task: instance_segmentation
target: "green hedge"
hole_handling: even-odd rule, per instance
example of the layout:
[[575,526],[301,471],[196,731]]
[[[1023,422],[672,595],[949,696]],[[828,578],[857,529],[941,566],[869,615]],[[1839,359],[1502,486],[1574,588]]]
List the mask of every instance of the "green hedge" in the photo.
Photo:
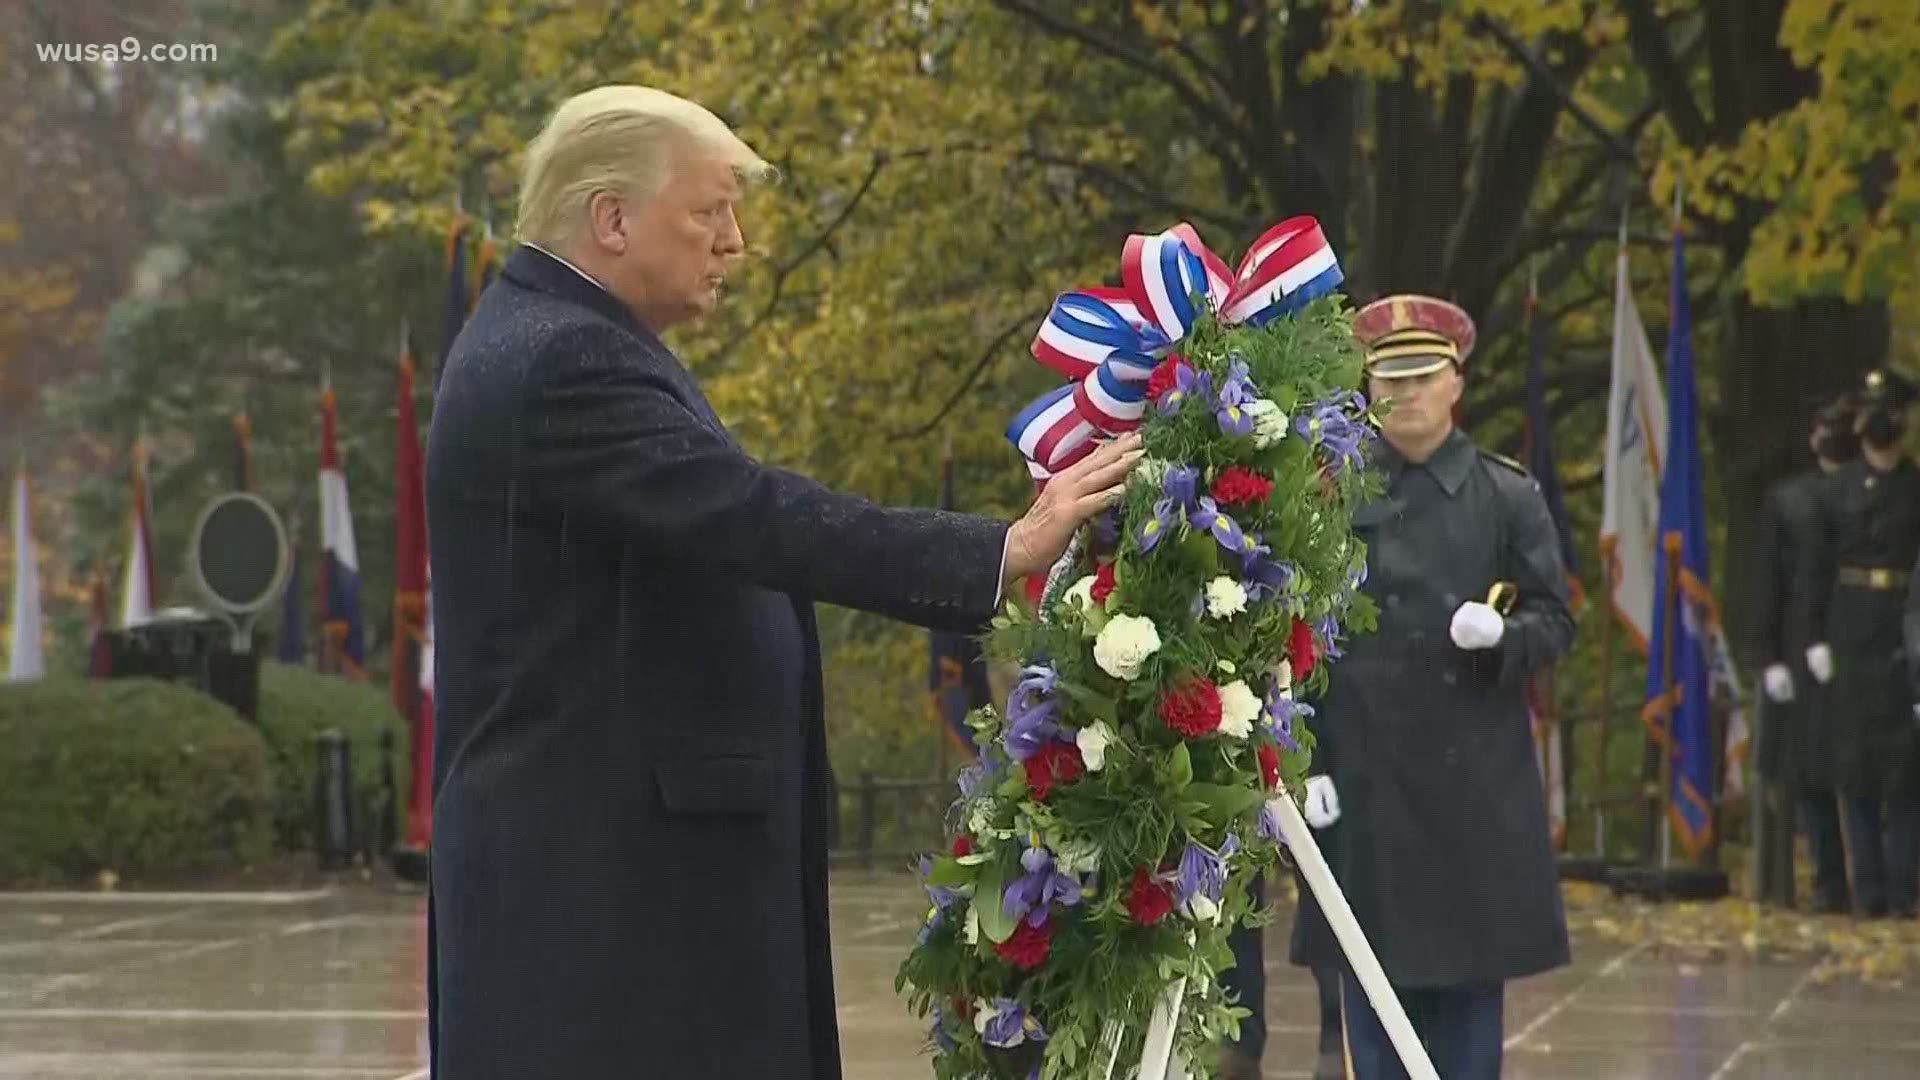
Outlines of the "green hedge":
[[364,837],[375,837],[381,823],[374,819],[383,803],[387,779],[382,773],[379,739],[382,730],[391,731],[393,753],[389,763],[395,788],[397,828],[403,839],[409,782],[407,734],[384,686],[355,682],[342,676],[318,674],[311,669],[268,661],[262,665],[258,720],[268,748],[273,777],[273,824],[278,844],[291,850],[312,850],[315,833],[314,813],[318,734],[329,728],[339,729],[350,741],[355,793],[356,825]]
[[0,886],[77,883],[108,869],[127,879],[240,866],[266,858],[271,844],[270,785],[266,746],[259,734],[224,704],[189,689],[145,678],[98,682],[52,678],[29,684],[0,686]]

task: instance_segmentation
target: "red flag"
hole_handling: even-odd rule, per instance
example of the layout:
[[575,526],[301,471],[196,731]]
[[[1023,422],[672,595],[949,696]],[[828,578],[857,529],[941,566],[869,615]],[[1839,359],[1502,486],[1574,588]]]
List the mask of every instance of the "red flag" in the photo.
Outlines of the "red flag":
[[108,634],[109,611],[107,585],[104,575],[96,570],[91,584],[89,677],[104,678],[111,674],[111,649]]
[[427,619],[428,557],[424,495],[423,458],[415,412],[415,373],[412,358],[403,339],[398,372],[395,453],[395,587],[391,678],[392,696],[396,709],[409,724],[412,785],[408,811],[407,846],[425,850],[430,833],[431,717],[423,683],[427,653]]

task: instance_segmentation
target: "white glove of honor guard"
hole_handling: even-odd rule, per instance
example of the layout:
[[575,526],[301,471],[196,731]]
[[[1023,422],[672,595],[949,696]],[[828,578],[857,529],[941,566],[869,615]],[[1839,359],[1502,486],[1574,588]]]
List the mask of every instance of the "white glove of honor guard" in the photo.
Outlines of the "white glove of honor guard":
[[1497,646],[1504,635],[1505,618],[1486,604],[1473,600],[1461,605],[1452,618],[1450,628],[1451,638],[1455,645],[1466,650],[1488,649]]
[[1790,671],[1784,664],[1776,663],[1768,666],[1763,673],[1763,688],[1768,699],[1778,704],[1793,702],[1795,695],[1795,689]]
[[1308,778],[1304,808],[1304,816],[1309,825],[1316,829],[1324,829],[1339,820],[1341,812],[1334,783],[1329,776],[1319,775]]
[[1830,647],[1825,643],[1819,643],[1809,647],[1806,652],[1807,665],[1814,678],[1822,685],[1828,684],[1833,676],[1833,659]]

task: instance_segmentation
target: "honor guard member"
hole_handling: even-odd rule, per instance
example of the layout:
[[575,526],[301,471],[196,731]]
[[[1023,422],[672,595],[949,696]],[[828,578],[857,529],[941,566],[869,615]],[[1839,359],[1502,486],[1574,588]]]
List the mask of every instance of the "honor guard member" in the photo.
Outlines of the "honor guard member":
[[[1555,530],[1539,487],[1518,463],[1480,449],[1452,422],[1476,330],[1465,311],[1440,299],[1405,294],[1380,299],[1357,312],[1353,329],[1368,351],[1368,394],[1384,411],[1374,465],[1386,475],[1387,494],[1357,511],[1353,525],[1369,551],[1365,591],[1378,607],[1378,632],[1354,638],[1310,724],[1318,740],[1305,815],[1321,834],[1336,877],[1438,1071],[1446,1080],[1490,1080],[1501,1075],[1504,983],[1568,963],[1568,937],[1525,695],[1528,677],[1567,653],[1575,633]],[[1348,1053],[1357,1080],[1405,1077],[1386,1032],[1351,973],[1321,913],[1304,888],[1292,944],[1295,964],[1341,969]]]
[[1920,394],[1912,377],[1884,368],[1868,373],[1854,430],[1861,438],[1861,458],[1836,470],[1824,489],[1815,596],[1808,622],[1812,644],[1806,655],[1808,671],[1827,691],[1822,720],[1829,729],[1851,855],[1855,909],[1863,915],[1913,917],[1920,892],[1920,740],[1916,734],[1902,629],[1911,575],[1920,553],[1920,470],[1901,447],[1908,408]]
[[1840,913],[1850,909],[1830,736],[1818,699],[1825,697],[1805,666],[1809,627],[1804,616],[1812,597],[1821,518],[1821,493],[1831,476],[1859,455],[1859,440],[1854,431],[1856,406],[1850,394],[1823,404],[1813,415],[1808,440],[1814,463],[1774,485],[1765,497],[1755,580],[1759,589],[1751,652],[1763,662],[1763,718],[1757,763],[1773,808],[1760,845],[1761,898],[1786,907],[1794,906],[1794,849],[1796,813],[1805,828],[1814,867],[1812,910],[1821,913]]

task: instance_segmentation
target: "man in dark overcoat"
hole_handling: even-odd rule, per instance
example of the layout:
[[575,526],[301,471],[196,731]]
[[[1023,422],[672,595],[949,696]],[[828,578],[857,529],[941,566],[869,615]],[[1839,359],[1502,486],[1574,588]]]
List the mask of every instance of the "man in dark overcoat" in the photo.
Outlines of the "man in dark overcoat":
[[438,391],[427,460],[437,718],[430,908],[429,1020],[434,1076],[448,1080],[832,1080],[841,1074],[828,934],[826,746],[815,602],[835,603],[933,627],[970,629],[991,616],[1006,582],[1050,566],[1079,522],[1113,503],[1138,454],[1133,438],[1116,439],[1057,476],[1016,524],[934,510],[886,509],[757,462],[738,446],[660,334],[710,309],[744,244],[734,211],[745,180],[766,171],[761,159],[705,108],[658,91],[623,86],[598,88],[564,102],[528,149],[517,229],[521,242],[455,342]]
[[1830,476],[1858,455],[1858,437],[1854,434],[1855,406],[1848,395],[1823,404],[1813,415],[1808,440],[1814,463],[1774,485],[1766,495],[1756,546],[1754,636],[1749,648],[1762,662],[1762,717],[1757,764],[1773,812],[1764,815],[1759,861],[1762,899],[1788,907],[1794,904],[1796,816],[1804,826],[1814,867],[1812,907],[1818,913],[1845,912],[1849,907],[1844,851],[1834,779],[1832,744],[1820,702],[1826,695],[1805,668],[1809,621],[1821,516],[1821,494]]
[[1914,917],[1920,897],[1920,732],[1916,734],[1903,639],[1903,621],[1912,570],[1920,553],[1920,469],[1902,448],[1907,410],[1920,392],[1912,378],[1885,368],[1868,373],[1855,428],[1861,439],[1861,458],[1836,471],[1824,489],[1814,608],[1809,618],[1808,670],[1827,689],[1826,721],[1833,733],[1837,785],[1844,813],[1855,909],[1861,915]]
[[[1331,672],[1331,683],[1312,723],[1318,742],[1304,810],[1309,823],[1320,829],[1331,867],[1439,1072],[1446,1080],[1485,1080],[1501,1073],[1504,982],[1568,963],[1570,949],[1525,695],[1528,677],[1567,653],[1575,633],[1556,535],[1540,488],[1518,464],[1480,450],[1452,421],[1474,332],[1467,314],[1451,303],[1418,295],[1376,300],[1355,315],[1355,334],[1367,346],[1370,395],[1387,406],[1377,461],[1388,481],[1386,496],[1358,510],[1353,524],[1368,550],[1366,592],[1379,607],[1378,632],[1356,637]],[[1349,973],[1342,978],[1348,1050],[1358,1080],[1404,1076],[1384,1029]],[[1317,906],[1304,889],[1292,950],[1296,964],[1346,969],[1345,961]]]

